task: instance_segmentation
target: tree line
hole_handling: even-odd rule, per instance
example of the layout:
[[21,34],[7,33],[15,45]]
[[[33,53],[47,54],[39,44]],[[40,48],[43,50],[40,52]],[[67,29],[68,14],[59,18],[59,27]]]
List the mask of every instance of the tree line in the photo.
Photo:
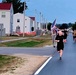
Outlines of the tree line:
[[[57,27],[61,29],[66,29],[70,27],[73,29],[71,30],[76,30],[76,22],[74,23],[68,23],[56,24]],[[51,30],[51,27],[52,23],[50,21],[47,25],[47,29],[50,30]]]

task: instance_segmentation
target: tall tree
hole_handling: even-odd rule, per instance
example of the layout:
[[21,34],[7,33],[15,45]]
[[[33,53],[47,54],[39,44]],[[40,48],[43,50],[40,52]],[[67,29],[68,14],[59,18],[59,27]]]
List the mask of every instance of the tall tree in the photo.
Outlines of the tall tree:
[[76,21],[72,26],[72,30],[76,30]]
[[20,12],[18,13],[23,13],[24,9],[24,3],[25,3],[25,9],[27,9],[27,7],[26,2],[22,2],[20,1],[22,0],[2,0],[2,3],[12,3],[13,4],[14,14]]
[[47,25],[47,29],[50,30],[51,30],[51,25],[53,24],[49,22]]
[[6,2],[6,0],[2,0],[2,2]]
[[68,24],[67,23],[63,23],[60,27],[60,29],[67,29],[68,28]]

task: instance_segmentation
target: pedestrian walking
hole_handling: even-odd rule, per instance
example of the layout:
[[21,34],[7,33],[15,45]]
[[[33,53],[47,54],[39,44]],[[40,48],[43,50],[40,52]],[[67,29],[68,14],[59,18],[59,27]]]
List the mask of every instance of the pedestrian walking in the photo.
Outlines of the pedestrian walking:
[[54,49],[56,46],[56,41],[55,40],[57,33],[55,29],[54,28],[51,32],[52,36],[52,42]]
[[57,35],[55,39],[55,40],[57,43],[57,50],[60,56],[59,60],[60,59],[61,61],[63,52],[64,46],[64,41],[65,43],[64,37],[64,33],[60,30],[59,30]]

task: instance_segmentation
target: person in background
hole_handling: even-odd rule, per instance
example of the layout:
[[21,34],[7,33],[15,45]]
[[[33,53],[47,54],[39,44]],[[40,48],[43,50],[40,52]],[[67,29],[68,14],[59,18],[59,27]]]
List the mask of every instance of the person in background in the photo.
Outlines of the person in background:
[[74,30],[73,33],[73,40],[76,41],[76,30]]
[[66,43],[67,41],[67,37],[68,33],[67,29],[63,29],[62,32],[64,33],[64,37]]
[[52,40],[53,46],[55,49],[56,45],[55,38],[56,38],[57,32],[54,28],[52,31],[51,29]]
[[57,43],[57,50],[60,56],[59,60],[60,59],[61,61],[63,52],[64,46],[64,44],[65,40],[64,42],[65,37],[64,39],[64,33],[60,30],[59,30],[57,35],[55,39],[55,40]]

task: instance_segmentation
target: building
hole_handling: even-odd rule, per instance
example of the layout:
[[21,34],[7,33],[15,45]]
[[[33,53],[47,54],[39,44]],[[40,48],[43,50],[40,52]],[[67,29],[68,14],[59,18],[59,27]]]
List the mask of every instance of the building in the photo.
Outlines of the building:
[[33,22],[33,27],[32,25],[33,31],[36,31],[37,27],[37,26],[36,22],[35,17],[30,17]]
[[[24,14],[21,14],[21,13],[16,13],[16,14],[14,14],[14,16],[13,16],[13,30],[15,32],[23,33],[24,32],[24,33],[28,33],[29,32],[35,31],[35,17],[28,17],[26,16],[24,17]],[[25,19],[24,18],[25,18]]]
[[13,33],[13,7],[11,3],[0,3],[0,25],[3,25],[1,26],[5,28],[5,34],[9,35]]

